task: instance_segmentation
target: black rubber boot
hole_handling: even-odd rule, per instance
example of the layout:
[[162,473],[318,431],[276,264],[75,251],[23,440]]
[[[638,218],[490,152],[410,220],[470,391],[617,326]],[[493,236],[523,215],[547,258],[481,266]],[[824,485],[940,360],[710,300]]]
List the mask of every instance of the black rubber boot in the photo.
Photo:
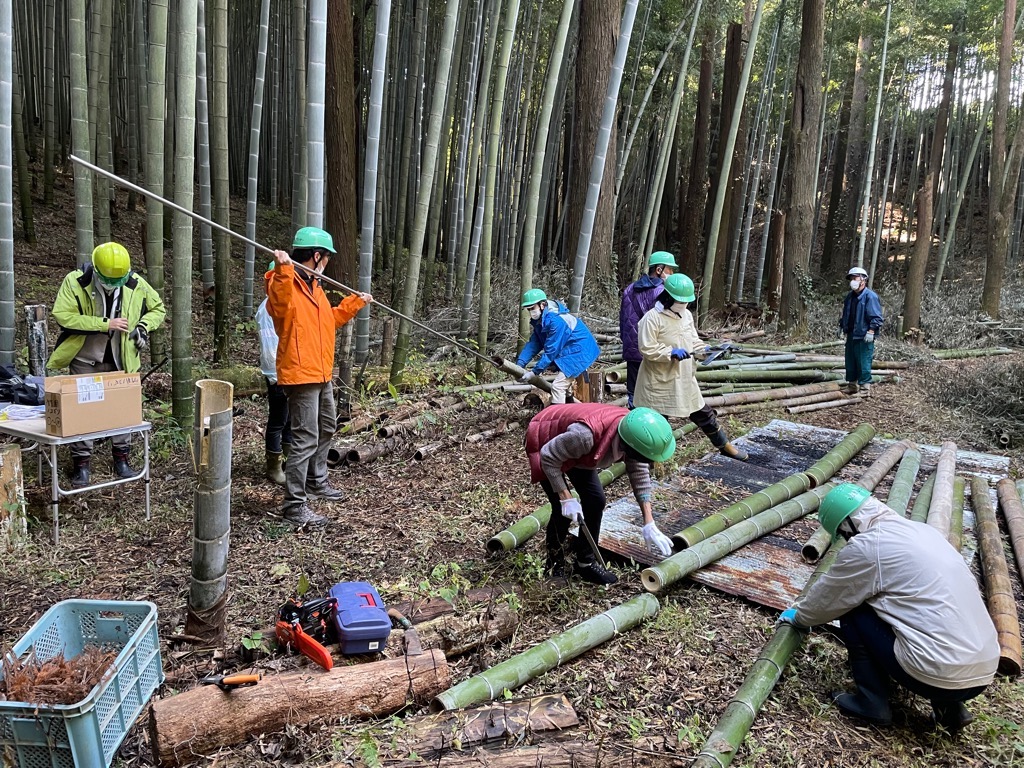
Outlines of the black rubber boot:
[[71,484],[72,488],[82,488],[87,487],[90,483],[90,457],[75,457],[73,460],[73,465],[71,477]]
[[880,726],[889,726],[892,722],[892,713],[889,701],[892,687],[887,676],[868,659],[851,661],[852,675],[857,689],[855,693],[837,692],[833,694],[833,703],[844,712]]
[[592,559],[591,561],[577,561],[572,572],[578,577],[587,582],[600,585],[614,585],[618,580],[617,576],[603,567]]
[[140,473],[128,464],[129,451],[127,447],[114,446],[112,450],[113,460],[113,470],[115,475],[119,478],[123,479],[137,476]]
[[710,434],[709,438],[714,446],[719,450],[721,454],[739,461],[747,461],[749,456],[746,452],[732,444],[728,439],[724,429],[720,427],[716,433]]
[[934,724],[943,728],[951,734],[955,734],[973,722],[974,718],[963,702],[947,703],[941,703],[932,701]]

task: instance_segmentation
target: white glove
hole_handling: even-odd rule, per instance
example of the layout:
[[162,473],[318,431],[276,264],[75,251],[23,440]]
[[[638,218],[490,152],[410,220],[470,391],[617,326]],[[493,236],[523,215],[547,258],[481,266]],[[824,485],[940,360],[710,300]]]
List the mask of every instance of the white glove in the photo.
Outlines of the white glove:
[[528,370],[520,377],[519,382],[523,384],[530,384],[534,375]]
[[562,516],[568,519],[572,522],[579,524],[583,522],[583,511],[580,502],[574,497],[569,499],[561,500],[561,512]]
[[865,334],[864,341],[867,343],[874,343],[875,335],[874,330],[870,330]]
[[656,523],[652,522],[643,526],[643,535],[649,550],[654,554],[658,554],[663,557],[667,557],[672,554],[673,547],[672,540],[661,532]]

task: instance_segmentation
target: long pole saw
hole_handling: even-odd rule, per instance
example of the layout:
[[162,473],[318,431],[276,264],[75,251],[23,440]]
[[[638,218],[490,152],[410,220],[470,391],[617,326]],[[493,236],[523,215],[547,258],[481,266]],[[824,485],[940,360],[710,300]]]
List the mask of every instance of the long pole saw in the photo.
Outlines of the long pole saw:
[[[177,204],[72,154],[70,158],[73,162],[112,181],[122,187],[154,200],[171,209],[239,240],[273,256],[274,250]],[[374,299],[370,303],[477,358],[499,368],[504,368],[493,359],[422,323]],[[351,294],[363,293],[298,263],[292,262],[295,267],[331,285]]]

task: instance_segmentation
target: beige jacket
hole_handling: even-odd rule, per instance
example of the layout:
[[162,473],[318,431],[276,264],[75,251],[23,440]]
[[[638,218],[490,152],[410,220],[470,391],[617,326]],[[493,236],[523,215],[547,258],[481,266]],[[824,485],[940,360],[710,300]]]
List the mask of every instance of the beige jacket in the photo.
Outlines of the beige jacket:
[[815,583],[797,605],[796,621],[808,627],[828,622],[866,602],[896,632],[894,653],[902,668],[915,679],[938,688],[960,689],[989,684],[994,677],[1000,654],[996,631],[979,591],[976,580],[960,554],[933,527],[908,520],[872,497],[852,516],[859,533],[850,539],[829,571]]
[[690,352],[704,347],[704,343],[698,337],[692,315],[689,310],[683,309],[680,315],[657,304],[640,319],[638,330],[638,346],[643,359],[638,375],[634,395],[634,406],[651,408],[665,416],[687,417],[705,405],[695,377],[695,362],[693,358],[680,361],[671,357],[672,348],[682,348]]

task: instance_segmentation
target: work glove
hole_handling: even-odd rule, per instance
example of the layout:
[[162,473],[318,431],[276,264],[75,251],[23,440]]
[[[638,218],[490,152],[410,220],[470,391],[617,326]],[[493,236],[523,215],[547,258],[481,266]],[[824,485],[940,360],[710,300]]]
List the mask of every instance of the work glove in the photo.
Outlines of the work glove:
[[561,500],[561,512],[562,516],[575,523],[580,524],[583,522],[583,511],[580,502],[574,497],[569,499]]
[[140,352],[148,348],[149,344],[148,339],[148,331],[143,326],[139,325],[129,334],[129,339],[134,342],[136,349]]
[[667,557],[672,554],[672,540],[661,532],[657,525],[653,521],[643,526],[643,535],[648,548],[652,553]]
[[874,343],[875,337],[875,333],[873,330],[869,330],[865,335],[864,340],[867,343]]
[[845,333],[844,329],[840,326],[837,330],[837,335],[839,339],[841,339],[845,338]]
[[791,607],[781,613],[775,625],[787,624],[798,630],[805,632],[809,631],[809,628],[797,622],[796,618],[797,612],[795,607]]
[[534,375],[528,370],[519,378],[520,383],[525,384],[530,384]]
[[671,358],[678,360],[685,360],[690,358],[690,353],[686,350],[682,348],[671,348]]

